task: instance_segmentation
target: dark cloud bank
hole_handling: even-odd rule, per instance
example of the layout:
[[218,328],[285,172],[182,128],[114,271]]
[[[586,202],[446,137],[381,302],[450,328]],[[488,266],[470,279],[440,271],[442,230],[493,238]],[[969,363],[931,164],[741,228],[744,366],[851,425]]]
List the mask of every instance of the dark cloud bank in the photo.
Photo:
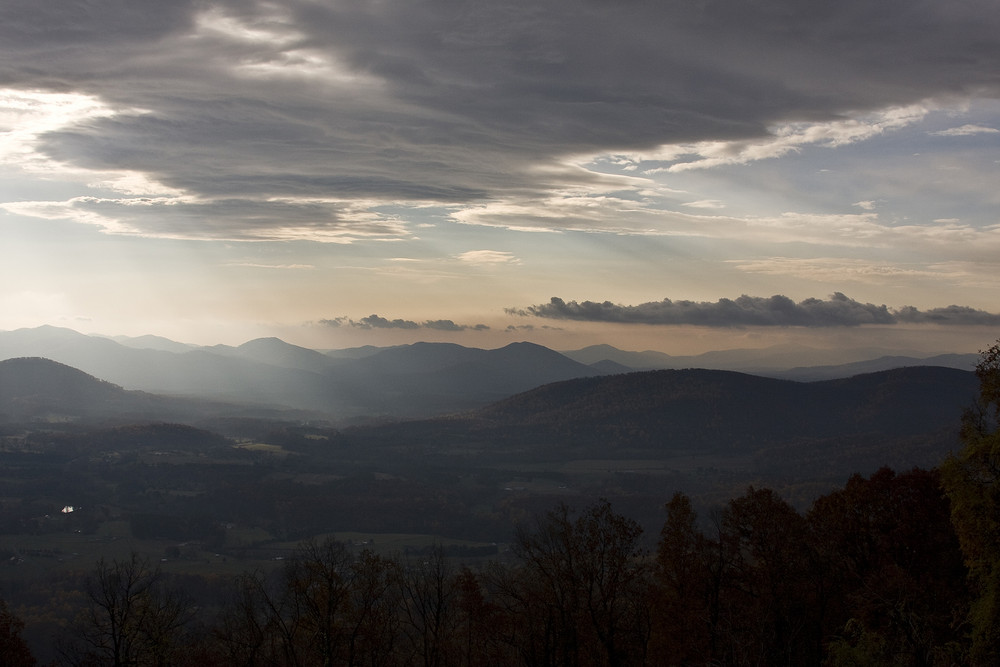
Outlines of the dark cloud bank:
[[472,330],[477,331],[489,330],[488,326],[484,324],[469,325],[457,324],[450,319],[430,320],[420,323],[411,320],[397,319],[387,319],[376,314],[372,314],[359,320],[341,317],[332,319],[322,320],[321,324],[337,327],[342,326],[349,326],[361,329],[400,329],[407,330],[426,329],[455,332]]
[[[118,211],[138,230],[195,236],[226,237],[265,237],[289,218],[296,227],[335,228],[373,223],[344,216],[339,200],[468,202],[516,193],[542,192],[594,176],[561,167],[563,156],[647,148],[667,143],[759,137],[774,123],[799,120],[815,121],[946,96],[1000,97],[1000,14],[993,0],[914,1],[908,0],[639,2],[503,0],[464,3],[412,0],[393,2],[316,2],[309,0],[66,2],[7,0],[0,7],[0,86],[36,91],[77,92],[93,96],[120,113],[75,124],[46,135],[41,148],[53,158],[86,168],[135,170],[199,198],[199,208],[183,202],[149,217]],[[255,218],[240,210],[249,204],[260,207]]]
[[956,305],[922,311],[910,306],[892,310],[886,306],[859,302],[840,293],[836,293],[826,300],[811,298],[797,303],[785,296],[755,297],[744,295],[736,299],[721,299],[715,302],[673,301],[669,299],[629,306],[609,302],[569,301],[554,297],[546,304],[535,305],[524,309],[508,309],[508,314],[566,320],[663,325],[693,325],[715,327],[776,326],[819,327],[855,326],[870,324],[887,325],[910,323],[925,323],[959,325],[1000,325],[1000,315]]

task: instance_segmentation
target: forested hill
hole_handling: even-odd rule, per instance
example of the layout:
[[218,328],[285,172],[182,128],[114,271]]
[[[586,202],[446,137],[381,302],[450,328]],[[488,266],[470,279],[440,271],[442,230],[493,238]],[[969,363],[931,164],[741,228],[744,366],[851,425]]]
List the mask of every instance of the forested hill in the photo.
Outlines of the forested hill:
[[[161,396],[141,391],[127,390],[116,384],[102,380],[73,367],[46,358],[27,357],[0,360],[0,424],[26,422],[135,423],[151,421],[196,421],[208,417],[253,415],[270,416],[267,408],[234,405],[210,401]],[[297,415],[289,410],[286,415],[292,419]]]
[[885,465],[901,469],[936,466],[957,444],[962,414],[975,400],[978,383],[972,372],[936,367],[910,367],[830,381],[803,383],[714,370],[664,370],[572,380],[542,386],[476,411],[446,419],[402,422],[345,431],[340,437],[356,445],[405,457],[411,452],[459,452],[485,460],[517,462],[594,459],[655,460],[675,469],[698,456],[698,465],[737,471],[739,479],[775,479],[775,475],[838,481],[855,472],[870,473]]
[[934,432],[946,427],[957,431],[962,412],[973,403],[978,384],[974,373],[941,367],[910,367],[852,377],[847,379],[808,383],[772,379],[733,372],[695,369],[654,371],[574,380],[547,385],[506,399],[474,413],[474,418],[505,427],[516,426],[537,428],[562,443],[597,444],[650,447],[691,445],[725,451],[745,443],[758,443],[796,438],[826,438],[879,433],[894,437]]
[[77,416],[135,407],[135,394],[124,390],[118,386],[96,378],[72,367],[46,359],[36,358],[16,358],[0,361],[0,414],[9,417],[32,417],[54,413],[69,416]]

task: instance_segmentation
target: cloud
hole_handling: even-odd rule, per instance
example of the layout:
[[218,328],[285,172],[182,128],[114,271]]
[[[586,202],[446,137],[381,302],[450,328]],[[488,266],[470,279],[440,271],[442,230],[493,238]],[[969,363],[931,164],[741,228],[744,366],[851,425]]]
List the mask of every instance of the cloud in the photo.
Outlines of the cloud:
[[[732,260],[728,262],[741,271],[762,275],[779,276],[796,280],[809,280],[831,283],[854,282],[870,284],[897,284],[902,281],[926,280],[938,285],[946,283],[968,287],[989,285],[989,281],[983,277],[984,266],[951,262],[903,264],[884,262],[875,262],[859,259],[831,257],[817,258],[772,257],[752,260]],[[991,275],[993,270],[987,269]]]
[[472,265],[491,266],[506,264],[517,264],[521,262],[510,252],[487,250],[476,250],[464,252],[455,257],[461,262]]
[[64,219],[96,226],[109,233],[182,239],[205,239],[247,241],[304,239],[334,243],[348,243],[361,239],[389,239],[409,236],[405,225],[393,217],[376,214],[348,202],[296,201],[255,201],[250,199],[195,201],[185,197],[99,197],[83,196],[64,201],[23,201],[0,204],[0,209],[13,213],[46,219]]
[[914,323],[954,324],[959,325],[987,325],[991,326],[1000,325],[1000,314],[990,313],[965,306],[951,305],[950,306],[921,311],[911,306],[905,306],[894,313],[900,322]]
[[417,329],[421,326],[414,321],[399,319],[389,320],[374,314],[363,318],[358,322],[351,322],[352,326],[365,329]]
[[661,325],[691,325],[715,327],[780,326],[809,327],[846,327],[870,324],[889,325],[900,323],[934,323],[968,325],[977,324],[1000,324],[1000,315],[958,306],[921,311],[909,306],[893,311],[886,306],[859,302],[838,292],[825,300],[810,298],[797,303],[782,294],[765,298],[744,295],[736,299],[721,299],[715,302],[672,301],[668,299],[631,306],[602,302],[568,302],[554,296],[549,303],[521,309],[508,309],[508,314],[566,320]]
[[[671,173],[793,154],[804,146],[837,146],[861,141],[919,118],[928,100],[999,96],[1000,16],[987,0],[917,4],[908,0],[738,3],[728,1],[621,3],[509,0],[453,5],[426,0],[398,3],[318,3],[301,0],[135,2],[55,5],[34,0],[7,0],[0,9],[0,76],[8,96],[67,95],[86,102],[77,116],[39,107],[18,117],[47,121],[14,138],[23,164],[80,179],[81,187],[134,175],[175,198],[173,207],[140,207],[106,199],[61,201],[83,223],[99,219],[105,231],[177,238],[349,240],[407,236],[405,226],[361,215],[384,203],[473,207],[501,201],[541,200],[601,183],[609,195],[611,178],[578,166],[573,156],[609,154],[660,156]],[[607,229],[608,219],[576,218],[573,224]],[[969,124],[962,133],[991,129]]]
[[994,128],[971,124],[967,124],[962,126],[929,133],[934,136],[971,136],[979,134],[999,134],[1000,130]]
[[891,130],[903,128],[924,118],[929,110],[926,103],[882,110],[864,117],[818,122],[783,122],[770,126],[762,136],[723,141],[718,140],[664,145],[654,151],[640,152],[630,156],[633,161],[660,161],[674,164],[642,170],[644,174],[673,173],[731,165],[745,165],[756,161],[779,158],[799,151],[808,146],[835,148],[867,140]]
[[701,200],[697,201],[689,202],[683,204],[683,206],[694,208],[707,209],[720,209],[725,208],[725,204],[718,200]]
[[272,264],[253,262],[228,262],[224,266],[234,267],[267,269],[280,270],[312,270],[316,268],[314,265],[306,264]]
[[361,329],[395,329],[410,330],[425,329],[454,332],[465,331],[486,331],[490,329],[489,325],[481,324],[469,325],[457,324],[451,319],[429,320],[419,323],[415,321],[402,319],[388,319],[375,314],[356,320],[345,317],[341,317],[320,320],[320,324],[333,327],[348,326]]
[[1000,226],[980,226],[954,219],[944,219],[923,223],[883,218],[874,210],[846,213],[824,213],[789,211],[773,215],[729,215],[704,209],[688,211],[668,210],[664,201],[654,196],[637,200],[610,196],[553,196],[549,199],[499,200],[454,211],[451,218],[461,223],[512,229],[556,232],[568,230],[637,235],[679,236],[739,240],[763,244],[796,243],[849,248],[887,248],[913,250],[935,254],[943,261],[979,257],[986,261],[1000,251]]
[[535,325],[527,324],[523,325],[509,325],[504,329],[508,333],[529,333],[536,330],[557,331],[563,331],[563,328],[546,325],[536,327]]
[[425,328],[446,331],[453,331],[453,332],[470,330],[481,331],[489,330],[491,328],[485,324],[467,325],[461,325],[456,323],[449,319],[441,320],[426,321],[421,325]]

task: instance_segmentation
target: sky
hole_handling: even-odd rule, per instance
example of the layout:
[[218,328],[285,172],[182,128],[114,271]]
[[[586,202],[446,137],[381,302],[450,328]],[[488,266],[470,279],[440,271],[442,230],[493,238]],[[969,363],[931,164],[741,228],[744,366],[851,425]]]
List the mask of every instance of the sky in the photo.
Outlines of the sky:
[[6,0],[0,7],[0,330],[51,324],[104,335],[160,335],[186,342],[236,344],[265,335],[320,349],[444,340],[487,349],[526,339],[563,350],[599,343],[676,353],[793,343],[845,349],[866,346],[909,352],[976,351],[1000,338],[1000,13],[994,0],[845,0],[829,4],[791,0],[469,0],[157,0]]

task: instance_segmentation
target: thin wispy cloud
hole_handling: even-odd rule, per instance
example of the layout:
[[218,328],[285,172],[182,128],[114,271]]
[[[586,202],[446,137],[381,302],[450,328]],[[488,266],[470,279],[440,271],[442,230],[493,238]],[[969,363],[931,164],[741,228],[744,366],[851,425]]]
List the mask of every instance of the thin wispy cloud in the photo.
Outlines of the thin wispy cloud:
[[275,270],[314,270],[316,266],[308,264],[271,264],[255,262],[229,262],[224,265],[231,267],[249,268]]
[[698,200],[700,201],[687,202],[683,204],[683,206],[700,209],[720,209],[725,208],[725,204],[718,200]]
[[482,250],[474,250],[459,254],[456,258],[461,262],[472,265],[489,266],[493,266],[509,264],[517,264],[521,261],[511,253],[504,251]]
[[762,160],[776,159],[799,151],[808,146],[835,148],[864,141],[878,135],[910,125],[924,118],[928,111],[922,104],[882,111],[870,117],[816,123],[796,122],[782,124],[769,128],[765,136],[731,141],[714,141],[683,144],[666,145],[653,152],[633,154],[632,159],[638,163],[654,161],[674,163],[668,166],[644,169],[645,174],[674,173],[697,169],[708,169],[730,165],[743,165]]
[[746,273],[776,276],[796,280],[808,280],[818,282],[854,282],[876,285],[897,284],[902,281],[911,281],[917,279],[960,285],[972,285],[981,283],[983,277],[978,275],[974,266],[957,263],[913,264],[904,265],[860,259],[837,257],[815,258],[772,257],[753,260],[731,260],[729,264]]
[[983,134],[1000,134],[1000,129],[971,124],[967,124],[962,126],[929,133],[934,136],[943,136],[947,137],[964,136],[971,136]]

